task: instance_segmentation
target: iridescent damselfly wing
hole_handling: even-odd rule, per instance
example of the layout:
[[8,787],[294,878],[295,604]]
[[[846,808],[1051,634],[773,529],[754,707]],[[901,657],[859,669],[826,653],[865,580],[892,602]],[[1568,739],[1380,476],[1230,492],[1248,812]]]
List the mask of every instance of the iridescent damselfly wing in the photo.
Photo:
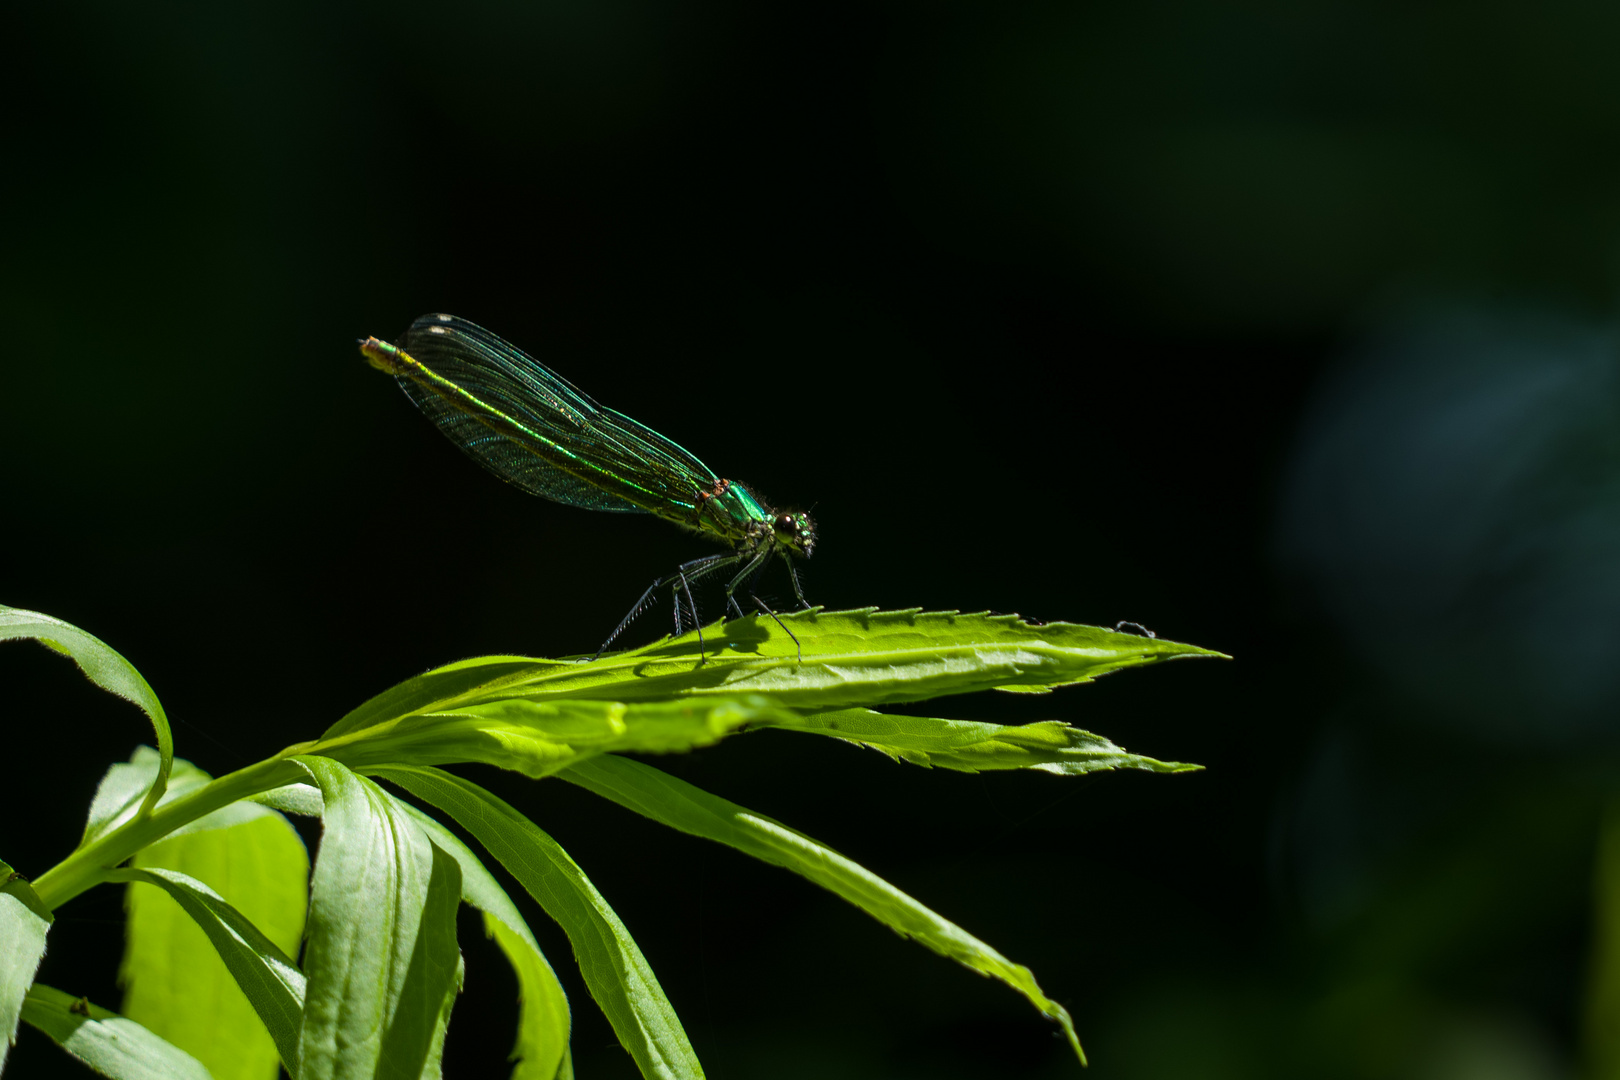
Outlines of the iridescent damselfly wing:
[[664,588],[671,589],[677,635],[683,628],[683,605],[698,633],[701,659],[706,657],[692,585],[726,573],[726,609],[743,615],[735,595],[740,591],[797,641],[754,590],[762,571],[778,556],[786,566],[798,603],[807,608],[793,559],[811,555],[817,534],[808,513],[774,510],[742,484],[718,476],[687,450],[627,416],[598,403],[531,356],[482,327],[450,315],[432,314],[417,319],[398,346],[373,337],[360,341],[361,352],[373,367],[393,375],[417,407],[460,449],[498,477],[530,493],[568,505],[609,512],[654,514],[726,544],[730,551],[692,560],[654,581],[598,649],[599,657]]

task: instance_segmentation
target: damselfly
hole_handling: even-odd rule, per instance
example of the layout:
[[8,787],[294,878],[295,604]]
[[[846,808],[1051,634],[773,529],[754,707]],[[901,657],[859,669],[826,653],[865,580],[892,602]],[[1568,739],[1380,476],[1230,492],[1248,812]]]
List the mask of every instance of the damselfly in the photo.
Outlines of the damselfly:
[[677,635],[683,630],[683,602],[699,637],[700,657],[706,656],[692,586],[729,570],[724,590],[727,610],[743,615],[735,596],[740,591],[798,642],[755,591],[757,581],[774,556],[784,561],[800,606],[807,606],[792,557],[809,557],[815,545],[815,526],[807,513],[773,510],[742,484],[718,476],[691,453],[629,417],[601,405],[529,355],[481,327],[450,315],[434,314],[417,318],[398,347],[373,337],[360,341],[361,351],[371,365],[394,376],[411,400],[455,445],[497,476],[528,492],[569,505],[602,511],[653,514],[732,546],[729,552],[691,560],[652,584],[598,649],[599,657],[665,587],[671,589]]

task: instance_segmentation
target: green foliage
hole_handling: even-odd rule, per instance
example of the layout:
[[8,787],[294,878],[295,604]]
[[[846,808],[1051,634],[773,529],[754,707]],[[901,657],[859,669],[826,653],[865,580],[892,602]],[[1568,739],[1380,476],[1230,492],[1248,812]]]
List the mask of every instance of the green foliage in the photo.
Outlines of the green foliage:
[[328,758],[298,758],[321,790],[325,807],[322,850],[313,875],[305,965],[308,976],[299,1054],[300,1080],[336,1080],[349,1077],[437,1075],[436,1062],[454,993],[459,989],[461,964],[455,936],[455,908],[461,897],[461,873],[454,859],[431,841],[385,791]]
[[[54,651],[73,659],[88,679],[101,688],[135,704],[144,711],[152,722],[160,756],[158,768],[136,811],[140,816],[149,813],[164,793],[174,751],[171,731],[165,714],[154,692],[135,668],[119,654],[97,638],[72,625],[48,615],[0,605],[0,641],[15,639],[34,639]],[[87,831],[84,843],[93,839]]]
[[[275,1080],[281,1062],[294,1062],[305,980],[285,954],[295,954],[302,936],[309,863],[302,841],[279,812],[244,800],[210,814],[136,854],[132,870],[112,879],[133,882],[127,896],[127,944],[123,966],[124,1014],[160,1036],[185,1047],[209,1068],[216,1080]],[[175,759],[175,779],[208,778],[182,759]],[[217,882],[228,896],[218,897],[198,879]]]
[[585,981],[624,1046],[648,1077],[702,1076],[700,1065],[673,1009],[631,935],[579,867],[554,840],[508,804],[474,784],[438,770],[416,767],[389,767],[377,773],[449,814],[494,855],[568,935]]
[[[489,656],[436,668],[369,700],[313,740],[218,780],[173,754],[161,708],[136,671],[97,639],[48,617],[0,608],[0,636],[36,636],[69,651],[96,683],[139,703],[153,719],[161,750],[142,749],[102,777],[80,847],[31,886],[15,877],[0,892],[0,1019],[10,1037],[19,1016],[108,1077],[273,1078],[279,1065],[301,1080],[439,1076],[444,1034],[463,975],[454,915],[461,902],[475,907],[519,979],[521,1008],[513,1055],[515,1080],[572,1080],[569,1001],[517,906],[471,848],[439,821],[376,784],[383,779],[455,822],[508,872],[568,936],[588,988],[643,1076],[695,1080],[704,1072],[672,1005],[629,931],[585,873],[543,829],[488,791],[437,766],[479,761],[539,779],[554,775],[680,831],[714,840],[801,875],[941,955],[1011,986],[1060,1027],[1082,1063],[1085,1059],[1067,1012],[1043,993],[1030,970],[811,837],[620,754],[688,752],[750,730],[771,729],[842,739],[912,764],[963,771],[1030,769],[1067,776],[1122,767],[1172,773],[1197,767],[1133,755],[1107,740],[1054,720],[1016,726],[883,714],[870,707],[990,689],[1042,693],[1124,668],[1215,652],[1071,623],[1034,626],[1012,616],[862,610],[734,620],[693,633],[591,662]],[[32,982],[53,910],[96,884],[128,885],[128,944],[120,974],[128,989],[123,1017]],[[324,833],[314,869],[282,813],[319,815]],[[301,966],[292,959],[308,920]]]
[[22,1008],[22,1019],[48,1036],[67,1052],[101,1075],[120,1080],[210,1080],[210,1072],[195,1058],[131,1020],[62,991],[36,982],[29,990]]
[[14,1042],[25,999],[46,948],[46,938],[53,916],[37,897],[30,885],[7,864],[0,860],[0,936],[0,1070],[3,1068],[10,1047]]
[[606,756],[580,765],[563,776],[587,789],[672,828],[724,843],[768,863],[787,868],[828,889],[892,929],[981,974],[997,978],[1022,993],[1039,1010],[1060,1024],[1076,1054],[1085,1059],[1067,1011],[1044,996],[1029,970],[1004,958],[1000,953],[836,851],[780,823],[701,790],[639,762]]
[[[131,985],[124,1008],[149,1029],[173,1042],[192,1048],[214,1076],[275,1076],[278,1062],[295,1067],[307,980],[291,958],[244,915],[202,882],[171,869],[121,869],[108,874],[106,880],[148,884],[165,893],[176,909],[147,914],[154,905],[137,888],[130,889],[129,943],[124,963]],[[256,1027],[239,1018],[236,1000],[246,1003],[262,1024]],[[255,1043],[266,1033],[272,1041],[267,1064]],[[226,971],[233,982],[210,977],[214,963]],[[211,952],[196,948],[191,936],[201,936]],[[262,904],[263,897],[245,893]],[[176,913],[191,921],[182,923]]]

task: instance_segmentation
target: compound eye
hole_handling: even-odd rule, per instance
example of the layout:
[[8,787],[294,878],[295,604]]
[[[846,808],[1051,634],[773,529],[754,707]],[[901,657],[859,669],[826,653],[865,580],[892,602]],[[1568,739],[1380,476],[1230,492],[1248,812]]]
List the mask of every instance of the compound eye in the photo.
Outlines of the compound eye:
[[783,514],[778,516],[775,523],[775,529],[780,532],[797,533],[797,523],[791,515]]

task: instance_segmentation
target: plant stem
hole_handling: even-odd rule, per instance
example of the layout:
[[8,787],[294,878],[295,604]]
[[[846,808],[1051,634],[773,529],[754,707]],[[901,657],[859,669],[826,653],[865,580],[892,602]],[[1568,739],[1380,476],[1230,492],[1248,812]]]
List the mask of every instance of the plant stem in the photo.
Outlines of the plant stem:
[[52,910],[102,881],[105,874],[143,848],[184,825],[240,799],[307,778],[301,766],[278,756],[226,775],[189,794],[162,805],[147,817],[138,817],[77,851],[33,881],[32,888],[46,907]]

